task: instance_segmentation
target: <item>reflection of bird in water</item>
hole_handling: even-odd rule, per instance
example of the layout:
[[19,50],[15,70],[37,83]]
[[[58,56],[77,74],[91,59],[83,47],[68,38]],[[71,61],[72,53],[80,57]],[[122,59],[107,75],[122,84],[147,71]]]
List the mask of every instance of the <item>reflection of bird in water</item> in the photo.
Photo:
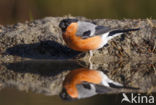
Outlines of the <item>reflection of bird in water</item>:
[[79,99],[93,96],[97,94],[99,94],[106,93],[110,91],[114,88],[122,88],[123,86],[123,85],[108,78],[108,76],[101,71],[97,70],[91,70],[84,68],[80,68],[78,69],[72,70],[66,77],[63,83],[63,89],[61,93],[60,94],[61,97],[66,100],[73,99]]
[[130,101],[125,93],[122,93],[123,97],[125,97],[121,100],[121,104],[124,100],[125,101],[130,103]]
[[73,49],[77,51],[89,51],[90,53],[89,61],[90,61],[93,54],[92,55],[92,50],[94,50],[102,48],[102,47],[107,45],[109,40],[113,39],[115,37],[127,32],[131,31],[135,31],[139,30],[139,28],[133,29],[120,29],[112,30],[111,28],[103,26],[99,26],[92,23],[91,22],[79,21],[76,19],[64,19],[60,22],[59,26],[62,30],[62,32],[63,38],[68,46]]

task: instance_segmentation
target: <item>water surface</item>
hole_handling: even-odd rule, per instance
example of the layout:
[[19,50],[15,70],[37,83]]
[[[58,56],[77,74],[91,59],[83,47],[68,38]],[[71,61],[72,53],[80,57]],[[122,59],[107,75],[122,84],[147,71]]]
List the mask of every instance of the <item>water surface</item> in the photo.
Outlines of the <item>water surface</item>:
[[78,105],[83,104],[87,105],[108,104],[120,104],[123,97],[121,93],[125,93],[129,92],[129,98],[131,93],[135,93],[136,94],[140,93],[142,95],[147,95],[147,93],[151,95],[156,96],[155,92],[156,92],[155,88],[156,84],[155,71],[154,72],[155,63],[153,62],[126,62],[125,61],[123,65],[120,65],[123,63],[117,64],[117,62],[111,62],[108,64],[100,64],[95,66],[96,70],[101,70],[105,72],[109,78],[115,81],[123,84],[127,86],[137,87],[141,88],[139,90],[119,89],[116,91],[112,91],[109,93],[102,94],[87,98],[78,100],[70,101],[70,102],[63,100],[59,97],[59,95],[62,89],[62,84],[68,73],[78,68],[87,68],[87,65],[84,63],[80,63],[72,61],[65,61],[67,62],[57,61],[22,61],[23,62],[10,63],[1,65],[0,68],[0,83],[1,85],[0,90],[1,88],[0,95],[0,105],[11,105],[9,104],[18,105],[33,105],[37,104],[39,105],[44,104],[49,105],[54,104],[63,105],[61,104],[68,105],[74,105],[72,104]]

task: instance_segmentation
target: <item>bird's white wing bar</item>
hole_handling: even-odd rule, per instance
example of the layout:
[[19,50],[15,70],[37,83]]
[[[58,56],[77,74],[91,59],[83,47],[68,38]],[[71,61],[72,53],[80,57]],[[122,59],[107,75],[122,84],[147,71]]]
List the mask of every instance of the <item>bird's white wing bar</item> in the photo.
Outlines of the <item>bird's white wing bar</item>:
[[94,35],[103,35],[103,34],[108,32],[112,30],[108,27],[104,26],[96,26],[95,29],[95,31]]

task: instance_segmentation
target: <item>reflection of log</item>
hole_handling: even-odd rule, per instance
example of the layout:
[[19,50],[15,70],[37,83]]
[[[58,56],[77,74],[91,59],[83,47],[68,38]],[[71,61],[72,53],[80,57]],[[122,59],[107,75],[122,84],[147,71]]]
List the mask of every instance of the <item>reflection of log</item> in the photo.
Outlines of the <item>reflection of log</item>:
[[[53,58],[60,58],[58,59],[67,58],[72,58],[76,56],[79,52],[74,51],[66,47],[61,35],[61,32],[58,26],[59,23],[62,18],[60,17],[49,17],[51,18],[47,18],[40,20],[36,20],[32,22],[23,23],[23,24],[19,23],[14,25],[8,26],[3,27],[2,25],[0,28],[0,61],[7,62],[15,60],[19,60],[21,58],[50,59]],[[109,42],[109,46],[96,51],[95,52],[93,58],[94,59],[97,57],[101,58],[102,57],[107,57],[115,59],[127,59],[131,58],[138,57],[150,58],[155,57],[156,49],[155,50],[156,42],[155,36],[156,30],[156,20],[139,20],[141,19],[135,20],[126,19],[124,20],[119,20],[101,19],[98,19],[94,20],[90,20],[88,21],[93,21],[98,24],[108,26],[114,28],[130,28],[139,27],[142,29],[141,30],[137,32],[133,32],[125,35],[125,38],[118,37],[113,40]],[[88,19],[80,18],[80,20],[86,20]],[[86,55],[84,58],[87,57]]]
[[[72,61],[61,62],[59,61],[55,62],[51,61],[26,61],[24,62],[20,62],[1,65],[0,74],[0,82],[3,86],[4,87],[14,87],[20,90],[29,91],[31,91],[48,95],[55,95],[59,94],[62,88],[62,83],[65,77],[69,72],[71,70],[73,70],[79,68],[80,66]],[[156,64],[151,64],[148,62],[116,62],[102,63],[94,65],[97,70],[105,70],[109,78],[126,85],[127,86],[134,87],[138,87],[141,89],[139,90],[134,90],[120,89],[116,91],[112,91],[111,93],[130,92],[156,92],[156,77],[154,69],[155,66],[156,68]]]

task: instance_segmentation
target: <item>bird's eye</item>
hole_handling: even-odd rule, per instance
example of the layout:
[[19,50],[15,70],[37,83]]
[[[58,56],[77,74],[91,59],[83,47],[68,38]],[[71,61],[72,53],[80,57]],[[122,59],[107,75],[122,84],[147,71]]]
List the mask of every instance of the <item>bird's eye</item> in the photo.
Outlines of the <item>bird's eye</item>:
[[69,26],[70,24],[70,22],[68,22],[67,21],[66,26]]

